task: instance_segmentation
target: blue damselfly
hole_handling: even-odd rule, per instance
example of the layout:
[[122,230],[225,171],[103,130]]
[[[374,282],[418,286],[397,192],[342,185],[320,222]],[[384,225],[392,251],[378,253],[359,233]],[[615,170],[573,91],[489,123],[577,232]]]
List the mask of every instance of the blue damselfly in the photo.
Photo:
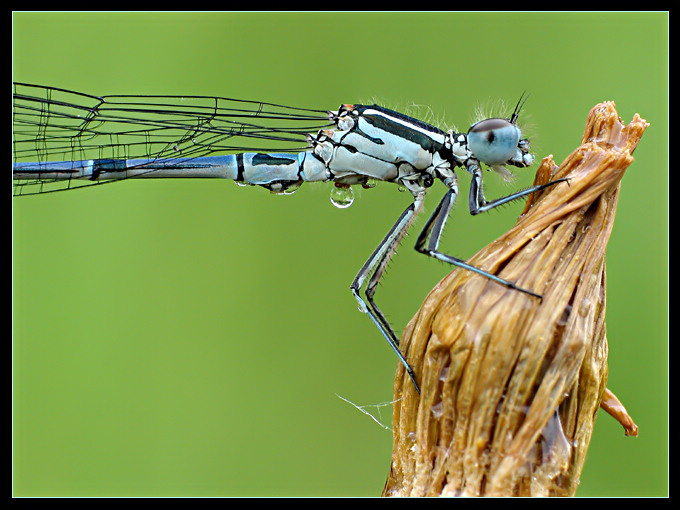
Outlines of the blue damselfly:
[[334,111],[304,109],[270,103],[204,96],[144,96],[122,95],[95,96],[52,87],[15,83],[13,107],[14,195],[29,195],[68,190],[133,178],[225,178],[242,185],[261,186],[273,193],[290,194],[305,182],[332,182],[331,200],[337,207],[347,207],[353,200],[352,186],[372,187],[375,181],[391,182],[410,192],[413,200],[361,268],[350,286],[362,312],[367,314],[397,354],[418,390],[415,375],[399,349],[399,339],[373,298],[378,284],[397,246],[422,208],[427,190],[439,179],[447,188],[444,195],[418,237],[414,248],[422,253],[476,273],[536,299],[539,295],[437,250],[447,217],[458,195],[456,166],[472,174],[468,201],[470,213],[474,215],[525,196],[554,183],[534,187],[488,202],[482,191],[483,164],[507,176],[507,166],[528,167],[533,161],[528,140],[524,138],[516,122],[523,103],[522,97],[509,118],[490,118],[474,123],[466,133],[447,132],[415,118],[375,105],[344,104]]

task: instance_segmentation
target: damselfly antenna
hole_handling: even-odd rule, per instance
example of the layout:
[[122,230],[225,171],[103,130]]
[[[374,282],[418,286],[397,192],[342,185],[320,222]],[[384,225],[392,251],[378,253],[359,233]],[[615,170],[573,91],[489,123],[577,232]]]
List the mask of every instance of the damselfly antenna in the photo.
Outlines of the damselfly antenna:
[[513,124],[515,124],[521,110],[524,105],[528,99],[529,95],[525,90],[520,97],[511,116],[509,120]]

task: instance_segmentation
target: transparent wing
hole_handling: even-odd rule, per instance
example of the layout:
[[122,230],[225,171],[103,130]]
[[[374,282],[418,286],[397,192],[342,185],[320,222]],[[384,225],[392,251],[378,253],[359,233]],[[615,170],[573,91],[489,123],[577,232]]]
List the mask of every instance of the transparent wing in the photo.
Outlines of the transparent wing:
[[[15,83],[13,97],[13,170],[15,194],[32,194],[73,188],[100,182],[70,180],[64,175],[58,179],[39,175],[47,163],[64,162],[61,167],[66,175],[87,160],[108,160],[119,162],[135,159],[164,163],[167,169],[179,157],[185,165],[188,158],[245,152],[297,152],[310,148],[305,137],[331,125],[327,111],[297,108],[269,103],[205,96],[145,96],[123,95],[96,96],[52,87]],[[35,169],[34,176],[26,178],[26,169]],[[17,179],[19,166],[24,178]]]

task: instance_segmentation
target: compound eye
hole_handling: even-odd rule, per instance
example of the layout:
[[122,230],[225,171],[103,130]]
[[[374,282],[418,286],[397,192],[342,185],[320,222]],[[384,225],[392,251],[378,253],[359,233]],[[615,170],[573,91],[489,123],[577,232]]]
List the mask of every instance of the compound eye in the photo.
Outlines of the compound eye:
[[506,119],[498,118],[492,118],[478,122],[470,127],[467,137],[468,147],[476,158],[480,161],[490,166],[505,164],[514,157],[518,148],[518,144],[521,136],[521,132],[517,126]]

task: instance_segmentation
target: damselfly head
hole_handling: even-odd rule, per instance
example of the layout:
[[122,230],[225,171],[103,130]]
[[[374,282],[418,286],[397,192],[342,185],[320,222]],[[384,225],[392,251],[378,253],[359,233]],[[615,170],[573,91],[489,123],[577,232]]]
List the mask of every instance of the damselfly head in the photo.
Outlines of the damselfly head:
[[523,93],[509,118],[493,117],[478,121],[471,126],[467,135],[468,148],[477,159],[502,175],[505,180],[510,181],[515,177],[504,165],[508,164],[515,166],[529,166],[534,158],[528,153],[529,147],[528,140],[522,138],[522,133],[517,124],[519,114],[528,96]]
[[473,154],[479,161],[484,163],[489,166],[502,165],[511,160],[516,154],[521,136],[521,131],[516,125],[508,119],[496,118],[491,118],[483,120],[472,125],[468,131],[467,138],[469,148]]

